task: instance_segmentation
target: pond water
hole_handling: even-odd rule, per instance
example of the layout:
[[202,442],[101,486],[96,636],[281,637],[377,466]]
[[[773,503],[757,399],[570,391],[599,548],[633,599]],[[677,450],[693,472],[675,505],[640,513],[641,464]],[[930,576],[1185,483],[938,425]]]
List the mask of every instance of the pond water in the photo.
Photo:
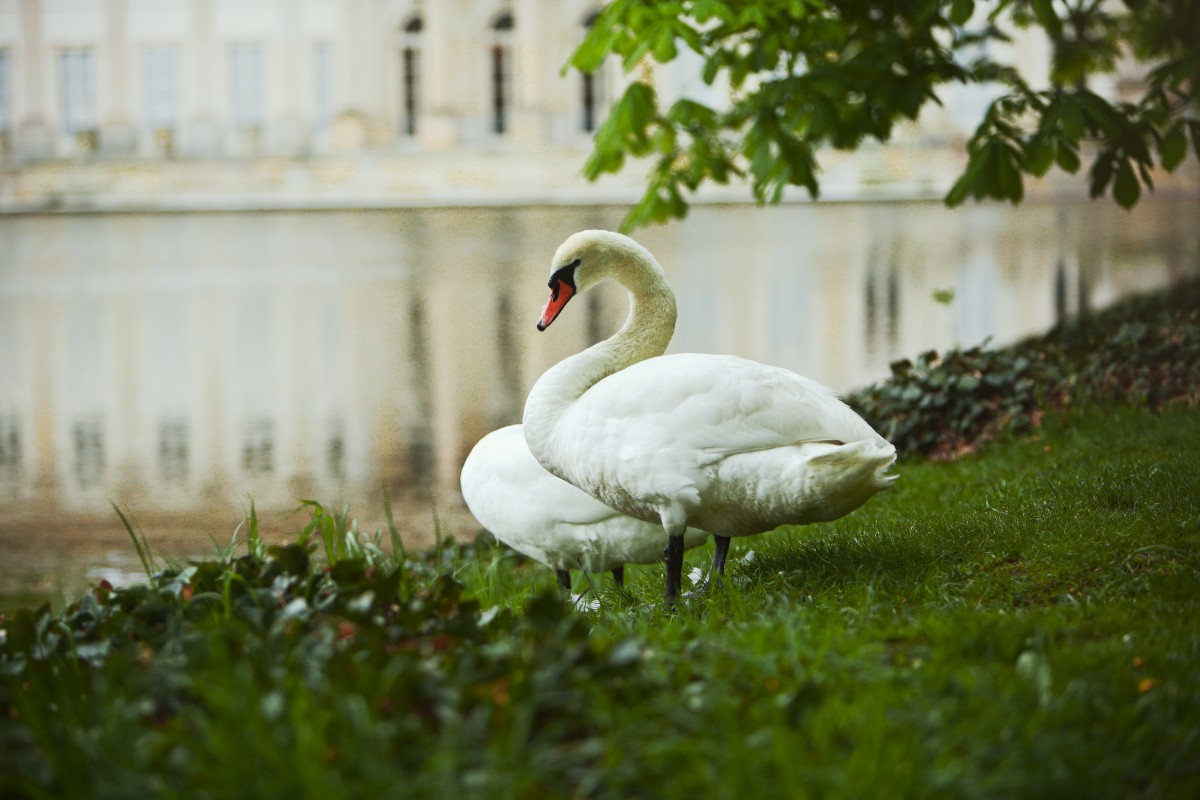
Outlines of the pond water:
[[[297,497],[350,503],[366,531],[380,527],[385,490],[396,506],[403,534],[419,546],[435,530],[467,537],[476,530],[456,493],[458,469],[475,440],[495,427],[519,420],[525,394],[546,367],[617,328],[626,310],[621,293],[601,290],[577,301],[547,333],[535,331],[551,257],[558,244],[576,229],[617,226],[623,210],[603,206],[372,211],[26,216],[0,218],[0,601],[0,609],[82,587],[86,581],[125,575],[138,559],[111,506],[131,512],[160,553],[194,554],[228,541],[251,499],[276,533],[298,530]],[[1047,329],[1063,316],[1200,272],[1200,197],[1161,195],[1126,213],[1108,202],[977,206],[951,211],[936,204],[800,204],[777,207],[701,206],[684,222],[637,234],[664,265],[679,295],[680,319],[671,350],[732,353],[787,367],[844,391],[886,377],[889,361],[933,348],[1007,341]]]

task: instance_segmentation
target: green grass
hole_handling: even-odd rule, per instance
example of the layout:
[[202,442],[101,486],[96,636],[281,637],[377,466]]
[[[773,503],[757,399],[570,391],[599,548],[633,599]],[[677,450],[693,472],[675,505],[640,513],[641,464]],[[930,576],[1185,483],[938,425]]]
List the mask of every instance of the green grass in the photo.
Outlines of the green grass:
[[[607,589],[593,623],[598,630],[643,639],[672,695],[638,708],[638,716],[670,719],[672,703],[697,709],[696,726],[657,746],[689,766],[678,780],[705,796],[976,796],[1200,797],[1200,460],[1200,413],[1192,409],[1161,415],[1125,408],[1093,411],[1050,421],[1037,438],[1008,443],[959,462],[902,464],[897,489],[839,522],[735,542],[726,590],[686,608],[668,622],[652,605],[662,591],[661,569],[639,568],[628,592]],[[467,570],[469,589],[496,601],[522,592],[513,578]],[[707,557],[703,550],[690,553],[685,571]]]
[[[1109,407],[1049,419],[1036,437],[1003,443],[955,463],[901,463],[898,487],[841,521],[734,542],[725,585],[673,613],[661,608],[662,567],[629,568],[625,590],[593,577],[598,610],[576,610],[555,596],[552,572],[493,545],[450,546],[394,564],[377,540],[355,545],[345,516],[315,508],[304,546],[264,548],[255,529],[252,553],[157,574],[149,587],[97,590],[60,614],[28,610],[5,622],[0,654],[0,795],[56,797],[976,797],[1200,797],[1200,442],[1200,410]],[[689,552],[685,568],[706,567],[712,546]]]

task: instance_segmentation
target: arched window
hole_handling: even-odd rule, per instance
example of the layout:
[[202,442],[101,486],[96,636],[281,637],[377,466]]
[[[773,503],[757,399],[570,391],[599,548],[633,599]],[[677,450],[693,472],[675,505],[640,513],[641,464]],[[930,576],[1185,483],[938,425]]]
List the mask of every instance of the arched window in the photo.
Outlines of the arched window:
[[[587,133],[593,133],[598,126],[601,113],[607,102],[607,88],[605,80],[605,65],[601,64],[593,73],[581,73],[580,95],[581,103],[581,129]],[[599,15],[598,11],[590,14],[584,21],[583,25],[585,32],[593,26]]]
[[418,93],[420,76],[420,36],[423,30],[423,19],[418,15],[413,15],[401,27],[400,67],[401,107],[400,129],[406,136],[413,136],[417,133],[419,101]]
[[512,59],[511,38],[514,22],[512,14],[506,11],[501,13],[492,24],[492,39],[489,56],[489,71],[491,91],[491,113],[492,131],[498,135],[503,135],[508,131],[512,100],[512,81],[511,77]]

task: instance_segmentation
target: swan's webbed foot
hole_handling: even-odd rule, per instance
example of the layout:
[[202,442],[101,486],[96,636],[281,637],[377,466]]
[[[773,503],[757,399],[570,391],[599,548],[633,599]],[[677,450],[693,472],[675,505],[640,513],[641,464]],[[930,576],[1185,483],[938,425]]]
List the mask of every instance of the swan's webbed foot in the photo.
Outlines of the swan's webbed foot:
[[569,571],[565,569],[557,569],[555,571],[557,579],[557,584],[559,589],[566,594],[570,594],[571,590],[571,580]]

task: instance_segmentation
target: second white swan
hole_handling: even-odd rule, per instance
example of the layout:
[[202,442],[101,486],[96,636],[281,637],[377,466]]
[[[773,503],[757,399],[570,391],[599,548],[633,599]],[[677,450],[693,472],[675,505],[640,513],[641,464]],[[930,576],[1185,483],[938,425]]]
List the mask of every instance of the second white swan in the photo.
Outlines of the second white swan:
[[[580,569],[586,572],[611,570],[617,585],[623,585],[625,563],[651,563],[663,560],[664,543],[661,528],[616,512],[575,487],[548,473],[529,452],[520,425],[510,425],[487,434],[472,449],[461,470],[460,483],[464,500],[475,518],[502,543],[555,570],[560,589],[571,590],[569,569]],[[692,529],[685,534],[685,548],[695,547],[706,543],[708,534]]]

